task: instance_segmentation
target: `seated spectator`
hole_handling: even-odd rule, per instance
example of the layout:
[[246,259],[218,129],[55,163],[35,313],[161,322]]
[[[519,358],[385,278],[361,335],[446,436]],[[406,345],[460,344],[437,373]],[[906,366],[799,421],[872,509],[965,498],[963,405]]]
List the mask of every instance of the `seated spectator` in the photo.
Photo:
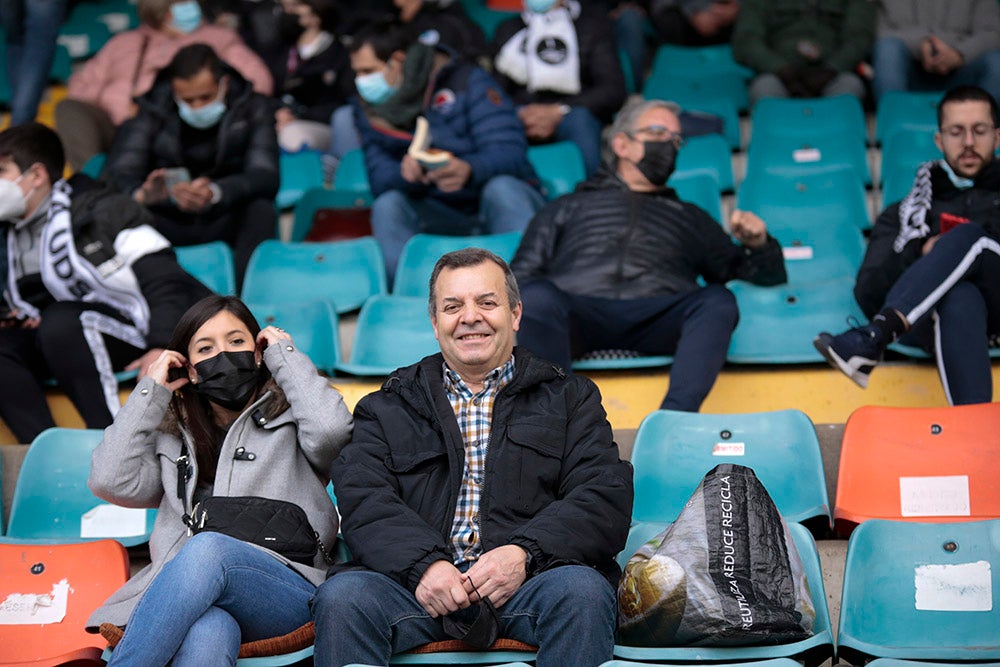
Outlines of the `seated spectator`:
[[862,99],[866,88],[855,70],[869,52],[873,41],[875,26],[875,4],[869,0],[845,0],[820,6],[810,3],[785,2],[777,0],[743,0],[732,37],[733,54],[736,61],[758,72],[748,90],[751,103],[763,97],[816,97],[849,94]]
[[262,60],[242,42],[234,31],[202,22],[198,1],[192,0],[138,0],[139,28],[118,34],[111,39],[70,78],[66,98],[57,105],[55,111],[56,129],[65,144],[69,165],[79,171],[90,157],[109,150],[118,127],[138,111],[134,98],[147,92],[158,73],[183,46],[202,42],[211,46],[262,94],[271,95],[273,91],[272,78]]
[[871,373],[888,345],[897,339],[906,344],[919,345],[935,357],[948,403],[967,404],[993,401],[989,340],[1000,333],[1000,202],[1000,164],[994,156],[1000,145],[1000,111],[994,98],[982,88],[963,86],[949,90],[938,106],[939,129],[934,138],[945,158],[923,164],[917,171],[912,191],[905,199],[888,207],[877,219],[853,294],[871,322],[835,336],[824,332],[813,343],[832,365],[846,374],[861,387],[866,387]]
[[[352,418],[339,392],[328,383],[282,329],[270,325],[262,330],[247,307],[234,296],[213,296],[200,301],[180,317],[167,348],[155,360],[93,452],[88,486],[99,498],[125,507],[158,509],[150,540],[150,563],[94,611],[86,625],[95,630],[103,623],[126,627],[108,665],[235,665],[241,643],[286,635],[310,621],[309,603],[329,564],[325,556],[337,540],[338,514],[326,490],[330,465],[351,436]],[[250,504],[267,498],[296,506],[304,517],[303,527],[314,540],[314,555],[280,549],[271,537],[272,549],[230,535],[251,523],[268,524],[278,533],[289,524],[277,525],[271,505]],[[244,510],[242,525],[211,525],[215,515],[206,505],[226,500]]]
[[355,567],[334,568],[312,604],[316,628],[315,663],[327,667],[351,664],[388,665],[391,656],[427,642],[464,637],[463,626],[472,630],[470,640],[487,647],[497,635],[538,646],[537,667],[597,667],[612,657],[616,616],[615,587],[622,573],[614,557],[626,544],[633,494],[631,465],[621,460],[596,386],[586,378],[568,375],[513,343],[522,311],[517,284],[505,261],[486,250],[470,248],[441,256],[432,271],[429,310],[441,351],[394,373],[383,387],[358,403],[354,436],[332,468],[345,538],[351,549]]
[[443,44],[471,62],[487,56],[487,44],[482,29],[470,19],[460,3],[452,0],[392,0],[398,12],[398,21],[407,27],[411,35],[418,35],[421,42],[432,46]]
[[274,113],[279,146],[288,153],[304,149],[324,151],[329,148],[331,131],[329,121],[334,111],[345,104],[354,92],[353,76],[347,51],[336,38],[335,31],[339,22],[336,0],[282,0],[283,11],[279,16],[282,38],[282,47],[266,58],[274,78],[278,108]]
[[883,0],[879,5],[877,32],[873,53],[873,87],[876,101],[889,91],[944,90],[961,84],[981,86],[995,98],[1000,97],[1000,4],[991,0],[962,0],[946,3],[922,2],[915,0]]
[[[400,253],[407,240],[418,232],[464,235],[521,231],[544,202],[536,186],[538,178],[527,159],[527,144],[513,107],[496,83],[481,69],[459,58],[443,44],[433,48],[418,41],[410,43],[403,31],[378,23],[356,35],[350,52],[359,98],[355,98],[354,121],[361,138],[374,201],[371,210],[371,226],[384,254],[389,281],[393,280]],[[452,154],[446,163],[429,168],[407,153],[418,115],[428,119],[432,148]]]
[[149,213],[129,199],[80,174],[63,181],[64,151],[58,137],[50,128],[31,122],[0,132],[0,274],[3,278],[3,296],[0,303],[0,415],[20,443],[29,443],[44,430],[55,425],[46,401],[44,381],[53,376],[75,405],[88,428],[108,427],[120,406],[115,370],[136,369],[143,372],[166,344],[178,318],[191,304],[211,292],[181,268],[167,240],[152,228]]
[[276,223],[274,201],[279,185],[278,151],[271,100],[255,92],[236,70],[222,62],[209,45],[195,44],[181,49],[155,82],[151,90],[138,100],[139,112],[121,127],[108,158],[104,172],[112,184],[152,212],[156,228],[175,245],[189,245],[221,240],[233,246],[237,285],[241,285],[245,268],[254,249],[262,241],[274,236]]
[[625,101],[626,94],[623,76],[607,15],[582,8],[578,0],[525,0],[525,12],[498,25],[492,44],[494,67],[497,77],[515,103],[527,137],[533,144],[565,140],[572,141],[580,147],[587,174],[592,175],[600,166],[601,129]]
[[[729,230],[742,245],[735,245],[716,221],[698,207],[678,200],[676,193],[665,185],[673,170],[678,149],[682,144],[676,105],[654,100],[626,105],[613,124],[610,135],[611,160],[607,168],[569,194],[547,205],[530,223],[511,265],[521,284],[525,310],[518,338],[521,346],[570,370],[572,359],[593,350],[626,349],[650,355],[674,355],[668,391],[660,408],[697,412],[722,368],[738,315],[735,298],[723,283],[737,278],[762,285],[774,285],[787,281],[779,243],[768,235],[764,222],[751,212],[733,211]],[[699,276],[708,284],[699,286]]]
[[4,32],[5,59],[0,65],[5,67],[6,82],[9,87],[7,103],[10,107],[10,125],[14,126],[34,120],[47,85],[56,50],[58,33],[66,12],[68,0],[4,0],[0,5],[0,26]]
[[729,43],[740,8],[740,0],[651,0],[650,17],[660,39],[666,43],[694,47]]

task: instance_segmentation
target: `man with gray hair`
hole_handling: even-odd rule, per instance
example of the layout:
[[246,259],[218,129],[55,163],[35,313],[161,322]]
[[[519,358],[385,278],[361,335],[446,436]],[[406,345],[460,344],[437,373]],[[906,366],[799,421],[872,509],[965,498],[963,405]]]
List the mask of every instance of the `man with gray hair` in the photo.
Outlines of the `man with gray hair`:
[[753,213],[737,210],[730,216],[729,231],[741,245],[734,244],[723,228],[698,206],[681,201],[666,183],[674,168],[677,152],[683,144],[676,104],[654,100],[627,105],[616,119],[609,136],[607,167],[568,195],[546,205],[530,223],[511,265],[521,286],[524,311],[518,338],[519,345],[568,369],[572,360],[589,351],[620,348],[650,355],[674,355],[669,388],[660,408],[697,412],[721,370],[738,314],[735,298],[723,283],[737,278],[761,285],[775,285],[787,280],[779,243],[767,234],[765,223]]

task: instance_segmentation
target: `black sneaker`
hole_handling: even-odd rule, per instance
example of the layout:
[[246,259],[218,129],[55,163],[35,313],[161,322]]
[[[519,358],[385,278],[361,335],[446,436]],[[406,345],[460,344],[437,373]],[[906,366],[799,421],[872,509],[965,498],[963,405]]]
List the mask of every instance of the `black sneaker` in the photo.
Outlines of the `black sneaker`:
[[835,336],[825,332],[819,334],[813,341],[814,346],[833,367],[841,371],[862,388],[867,388],[870,373],[881,360],[887,343],[883,339],[883,333],[875,326],[870,324],[865,326],[852,328],[841,334]]

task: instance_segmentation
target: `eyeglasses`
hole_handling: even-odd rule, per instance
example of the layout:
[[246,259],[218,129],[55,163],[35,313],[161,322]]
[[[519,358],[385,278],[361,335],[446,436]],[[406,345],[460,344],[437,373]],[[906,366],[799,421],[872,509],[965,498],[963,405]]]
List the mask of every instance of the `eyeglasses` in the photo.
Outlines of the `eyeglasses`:
[[637,140],[637,135],[642,134],[647,136],[657,141],[672,141],[678,149],[684,145],[684,137],[679,133],[673,131],[662,125],[651,125],[637,128],[630,132],[626,132],[627,136]]
[[941,133],[945,138],[956,141],[964,139],[969,131],[972,133],[974,140],[986,139],[996,129],[995,126],[985,123],[979,123],[968,128],[964,126],[958,125],[949,126],[941,129]]

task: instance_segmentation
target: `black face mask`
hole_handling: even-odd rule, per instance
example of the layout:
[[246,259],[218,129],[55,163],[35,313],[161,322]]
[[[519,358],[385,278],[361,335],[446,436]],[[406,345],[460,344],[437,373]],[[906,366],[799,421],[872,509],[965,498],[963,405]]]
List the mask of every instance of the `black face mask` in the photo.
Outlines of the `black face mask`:
[[278,22],[278,30],[282,43],[289,45],[295,44],[304,31],[304,29],[299,22],[299,14],[283,12],[279,15]]
[[495,643],[499,635],[499,619],[495,608],[487,596],[478,603],[451,613],[443,618],[443,628],[446,634],[452,637],[463,641],[479,649],[487,649]]
[[674,171],[677,153],[677,146],[675,141],[643,141],[644,153],[643,157],[636,165],[638,169],[647,180],[655,186],[664,186]]
[[195,364],[194,368],[198,376],[198,382],[192,385],[194,390],[212,402],[230,410],[242,410],[250,400],[257,386],[259,372],[253,352],[247,351],[221,352],[215,356]]

